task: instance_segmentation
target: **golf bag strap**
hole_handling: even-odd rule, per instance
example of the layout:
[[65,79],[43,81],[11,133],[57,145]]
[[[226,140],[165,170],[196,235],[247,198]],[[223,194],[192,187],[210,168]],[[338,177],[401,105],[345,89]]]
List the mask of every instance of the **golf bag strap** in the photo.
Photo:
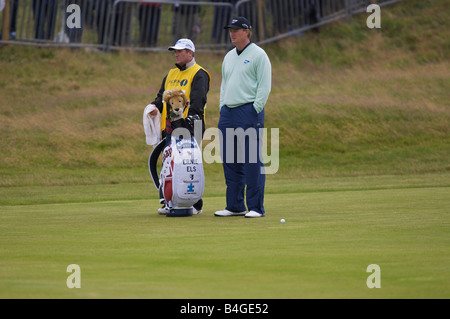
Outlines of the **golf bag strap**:
[[149,157],[149,160],[148,165],[150,174],[154,183],[155,187],[159,190],[160,185],[159,178],[159,174],[157,170],[157,165],[158,159],[159,157],[166,145],[166,139],[162,139],[160,143],[155,147]]

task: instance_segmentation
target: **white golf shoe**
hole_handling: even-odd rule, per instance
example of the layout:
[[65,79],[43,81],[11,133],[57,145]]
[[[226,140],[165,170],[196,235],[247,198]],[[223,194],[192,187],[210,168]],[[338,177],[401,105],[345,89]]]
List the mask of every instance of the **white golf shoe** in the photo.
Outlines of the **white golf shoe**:
[[245,214],[245,217],[248,218],[255,218],[264,217],[264,215],[255,211],[250,211],[249,213]]
[[164,206],[158,209],[158,214],[161,215],[166,215],[167,211],[167,207],[165,204]]
[[216,216],[221,217],[240,216],[244,216],[246,212],[245,211],[241,212],[232,212],[228,210],[224,209],[226,210],[217,211],[213,214]]

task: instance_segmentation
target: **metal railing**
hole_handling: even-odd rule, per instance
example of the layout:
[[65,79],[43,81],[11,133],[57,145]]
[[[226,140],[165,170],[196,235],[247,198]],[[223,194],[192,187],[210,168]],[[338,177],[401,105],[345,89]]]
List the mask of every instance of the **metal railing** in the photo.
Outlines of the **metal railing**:
[[189,0],[185,1],[179,0],[0,0],[6,4],[0,14],[0,44],[81,47],[90,47],[103,50],[131,49],[136,50],[165,50],[178,39],[184,37],[191,38],[199,50],[222,50],[230,46],[228,33],[222,28],[235,16],[246,16],[253,25],[253,40],[259,44],[269,43],[311,29],[315,30],[322,25],[341,19],[349,19],[353,14],[365,11],[369,3],[376,3],[381,6],[397,2],[402,0],[223,0]]

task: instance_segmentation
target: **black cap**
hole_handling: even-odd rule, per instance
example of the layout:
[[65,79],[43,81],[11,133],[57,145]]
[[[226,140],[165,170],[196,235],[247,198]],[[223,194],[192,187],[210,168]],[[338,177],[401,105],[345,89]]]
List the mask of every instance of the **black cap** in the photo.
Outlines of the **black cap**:
[[244,17],[236,17],[238,18],[233,18],[231,21],[231,23],[225,26],[224,29],[230,29],[228,28],[237,29],[251,29],[251,26],[248,20]]

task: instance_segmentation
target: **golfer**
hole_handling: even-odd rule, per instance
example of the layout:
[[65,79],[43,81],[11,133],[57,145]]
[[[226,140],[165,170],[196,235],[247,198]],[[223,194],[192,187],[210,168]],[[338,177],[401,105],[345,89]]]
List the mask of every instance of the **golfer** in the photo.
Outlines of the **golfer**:
[[[204,112],[207,101],[207,95],[210,85],[210,75],[206,70],[196,63],[194,56],[195,54],[195,46],[191,40],[183,38],[178,40],[175,45],[168,48],[169,52],[173,50],[176,62],[175,66],[164,78],[160,89],[155,100],[151,104],[155,105],[161,114],[161,127],[163,137],[170,133],[175,129],[179,127],[187,128],[193,137],[194,131],[194,125],[195,121],[202,123],[202,138],[205,128]],[[190,105],[184,110],[183,119],[171,122],[168,107],[163,100],[163,95],[164,91],[173,89],[183,89]],[[201,200],[194,205],[194,214],[198,214],[202,212],[203,201]],[[165,214],[165,206],[157,210],[159,214]],[[150,114],[156,115],[158,111],[156,109]]]
[[[265,51],[251,41],[252,28],[248,20],[242,16],[231,20],[230,24],[224,27],[229,30],[230,39],[235,48],[227,53],[222,63],[222,79],[220,93],[220,116],[218,127],[221,132],[221,151],[226,187],[226,209],[215,212],[214,216],[229,217],[227,216],[263,217],[265,213],[263,202],[265,183],[264,165],[262,161],[262,139],[264,123],[264,108],[271,90],[271,63]],[[247,211],[244,200],[244,192],[246,196]]]

